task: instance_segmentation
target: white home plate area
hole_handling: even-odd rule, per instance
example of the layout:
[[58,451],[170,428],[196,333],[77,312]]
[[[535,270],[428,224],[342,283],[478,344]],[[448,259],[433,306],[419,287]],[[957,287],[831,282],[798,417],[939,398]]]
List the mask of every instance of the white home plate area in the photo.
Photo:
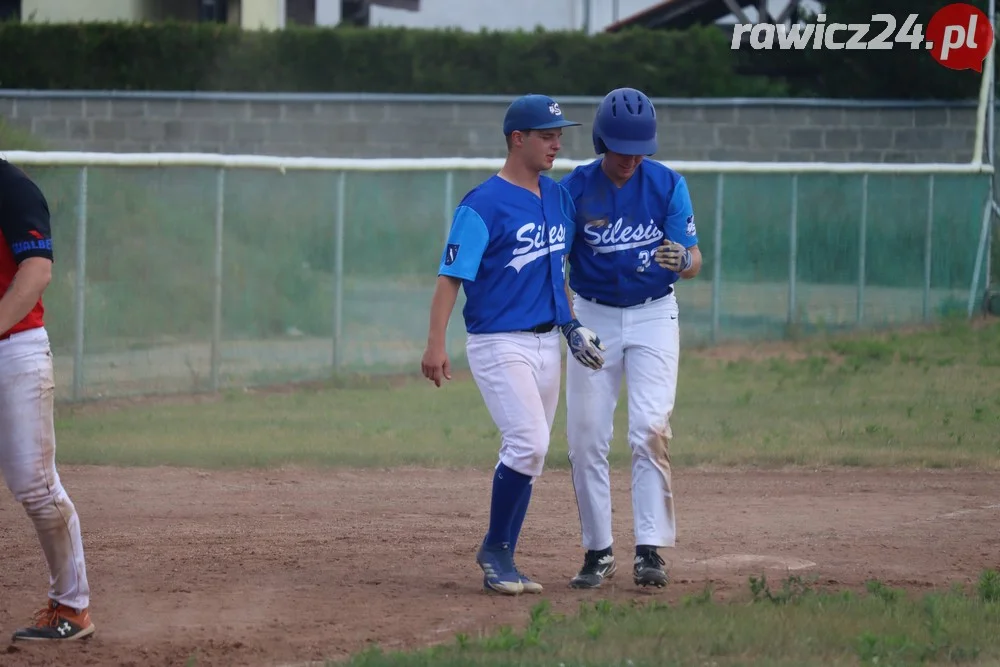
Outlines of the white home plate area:
[[684,564],[720,570],[762,569],[795,571],[808,569],[817,566],[815,562],[799,558],[783,556],[775,556],[752,554],[728,554],[699,560],[683,559]]

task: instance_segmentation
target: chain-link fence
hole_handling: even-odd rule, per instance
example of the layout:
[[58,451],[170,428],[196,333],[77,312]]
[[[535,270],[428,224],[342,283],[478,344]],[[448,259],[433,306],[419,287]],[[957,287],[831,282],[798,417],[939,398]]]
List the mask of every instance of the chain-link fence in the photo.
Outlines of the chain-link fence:
[[[476,169],[294,170],[184,166],[24,166],[46,192],[52,213],[56,261],[53,282],[45,296],[61,398],[87,398],[160,392],[181,392],[324,378],[334,373],[416,372],[426,339],[430,299],[452,211],[466,191],[496,171],[480,162]],[[859,171],[786,168],[772,164],[718,172],[705,164],[681,170],[689,180],[705,264],[701,276],[678,287],[685,345],[733,340],[768,339],[855,327],[919,323],[966,311],[971,296],[984,286],[983,261],[977,261],[984,205],[989,197],[989,174],[955,166],[892,174],[885,164]],[[449,328],[449,352],[460,367],[463,362],[464,333],[461,295]]]

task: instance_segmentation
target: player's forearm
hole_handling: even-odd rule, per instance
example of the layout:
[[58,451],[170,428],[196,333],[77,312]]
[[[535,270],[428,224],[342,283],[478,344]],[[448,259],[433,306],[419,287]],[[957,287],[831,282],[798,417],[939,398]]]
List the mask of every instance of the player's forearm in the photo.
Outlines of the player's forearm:
[[690,250],[693,263],[684,271],[679,274],[682,279],[688,279],[693,278],[698,275],[701,269],[703,259],[699,248],[694,247]]
[[5,333],[11,329],[29,313],[43,294],[51,279],[51,263],[48,259],[32,257],[27,259],[22,262],[7,291],[0,299],[0,334]]
[[573,305],[573,292],[570,288],[568,278],[565,282],[564,287],[566,295],[571,319],[576,319],[575,311]]
[[437,280],[434,293],[432,298],[428,339],[428,347],[445,347],[447,325],[455,305],[461,282],[457,279],[447,276],[439,276]]

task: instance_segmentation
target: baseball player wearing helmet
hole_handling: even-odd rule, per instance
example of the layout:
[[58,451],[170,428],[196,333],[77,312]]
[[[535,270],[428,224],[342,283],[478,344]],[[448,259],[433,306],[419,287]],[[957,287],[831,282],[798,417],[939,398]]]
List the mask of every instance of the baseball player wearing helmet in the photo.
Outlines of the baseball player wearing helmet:
[[43,293],[50,281],[53,256],[48,204],[42,192],[28,176],[6,161],[0,160],[0,341],[0,464],[5,482],[34,524],[51,575],[47,606],[37,613],[34,624],[16,631],[12,640],[77,640],[95,632],[88,610],[90,598],[78,512],[62,486],[55,464],[54,397],[54,377],[52,357],[44,319]]
[[484,572],[483,588],[504,594],[539,593],[543,586],[520,573],[514,562],[516,545],[529,503],[534,480],[542,473],[559,396],[561,375],[560,330],[579,363],[597,369],[602,362],[599,338],[572,317],[565,288],[565,257],[574,239],[574,207],[567,190],[541,172],[551,169],[560,148],[562,128],[580,124],[565,119],[557,102],[546,95],[526,95],[512,102],[502,123],[509,153],[501,170],[466,194],[456,209],[441,260],[431,307],[428,341],[422,361],[422,373],[437,386],[452,376],[445,346],[446,328],[461,285],[467,297],[463,313],[467,332],[466,347],[469,366],[487,408],[501,435],[499,458],[493,474],[489,526],[475,559]]
[[603,157],[575,169],[561,181],[572,195],[577,212],[577,237],[569,257],[569,285],[574,313],[599,332],[606,347],[604,365],[598,370],[571,363],[567,369],[567,432],[573,483],[577,500],[585,555],[583,567],[569,584],[577,588],[596,588],[617,570],[612,548],[612,515],[608,455],[613,432],[613,419],[623,375],[626,381],[628,406],[628,440],[631,450],[632,499],[636,547],[633,576],[636,585],[664,587],[668,578],[658,548],[674,546],[676,530],[669,450],[679,359],[678,307],[673,288],[679,279],[696,277],[702,265],[692,205],[685,179],[678,173],[647,157],[657,152],[657,127],[654,106],[645,94],[629,87],[612,90],[599,105],[593,127],[594,150]]

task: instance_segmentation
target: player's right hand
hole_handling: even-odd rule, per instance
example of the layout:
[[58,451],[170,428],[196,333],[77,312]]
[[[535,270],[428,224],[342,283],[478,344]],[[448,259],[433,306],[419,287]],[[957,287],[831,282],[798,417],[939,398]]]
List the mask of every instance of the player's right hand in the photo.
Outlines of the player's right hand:
[[421,366],[422,372],[425,377],[434,383],[437,387],[441,386],[443,380],[452,380],[451,372],[450,361],[444,348],[436,349],[429,347],[425,351],[422,359]]
[[656,249],[654,256],[655,261],[663,268],[679,274],[686,270],[691,266],[692,260],[691,252],[681,244],[668,240],[664,240],[661,246]]
[[593,370],[598,370],[603,366],[604,360],[602,353],[606,348],[600,340],[596,333],[582,325],[578,320],[574,319],[560,327],[567,341],[570,352],[579,363]]

